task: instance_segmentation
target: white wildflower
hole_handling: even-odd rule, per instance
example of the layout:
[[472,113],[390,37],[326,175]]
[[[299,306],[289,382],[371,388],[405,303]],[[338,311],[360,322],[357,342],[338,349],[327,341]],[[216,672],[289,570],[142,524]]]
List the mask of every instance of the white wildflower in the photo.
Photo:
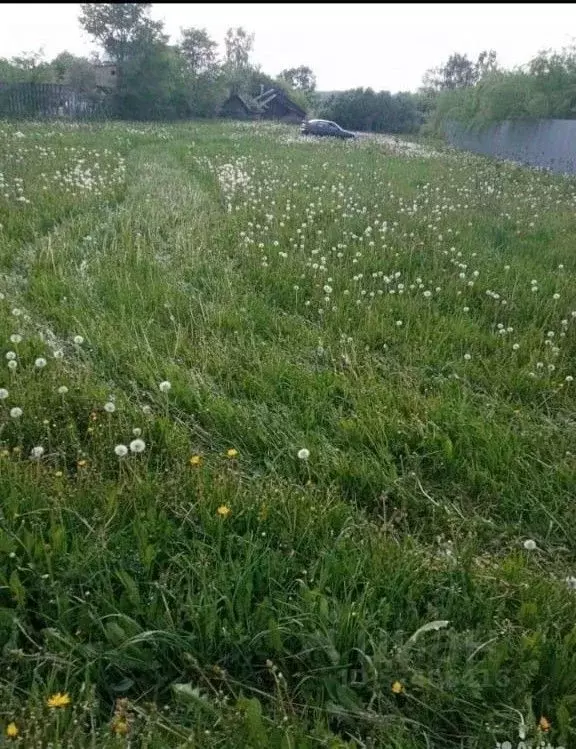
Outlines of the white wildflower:
[[45,451],[43,446],[37,446],[32,448],[31,453],[31,458],[34,459],[38,460],[43,456]]
[[14,351],[8,351],[7,353],[6,351],[5,357],[8,361],[15,360],[17,355],[16,354]]
[[104,403],[104,410],[108,413],[113,413],[116,409],[116,408],[115,404],[111,401]]
[[77,335],[75,336],[74,336],[73,340],[75,344],[80,345],[84,342],[84,338],[82,336],[78,335]]
[[123,457],[127,455],[128,451],[128,447],[126,445],[122,444],[117,444],[114,449],[115,454],[119,457]]
[[13,343],[17,344],[21,342],[22,340],[22,336],[19,334],[12,334],[10,337],[10,341]]
[[310,451],[306,448],[302,448],[298,451],[297,455],[300,460],[308,460],[308,459],[310,455]]
[[10,411],[10,417],[16,419],[21,417],[23,413],[22,409],[19,407],[13,407]]
[[528,539],[524,541],[523,545],[525,550],[531,551],[536,550],[537,546],[536,542],[532,539]]
[[59,387],[57,392],[62,395],[64,395],[68,393],[68,387],[64,385],[63,385]]
[[44,357],[40,357],[35,360],[35,367],[40,369],[45,367],[47,363],[46,359],[42,358]]
[[159,384],[159,388],[162,393],[167,393],[171,388],[172,387],[170,382],[168,381],[164,381]]
[[136,453],[140,453],[144,451],[146,446],[144,441],[141,439],[136,439],[131,441],[129,446],[131,452]]
[[7,389],[3,388],[0,388],[0,400],[4,400],[4,399],[8,398],[9,393]]

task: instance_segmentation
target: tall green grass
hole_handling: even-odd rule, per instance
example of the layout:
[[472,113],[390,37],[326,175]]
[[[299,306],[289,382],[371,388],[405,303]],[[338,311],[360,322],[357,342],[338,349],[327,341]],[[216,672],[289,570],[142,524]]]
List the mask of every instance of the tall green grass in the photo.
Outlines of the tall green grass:
[[[0,342],[2,348],[0,418],[0,568],[1,718],[23,747],[352,747],[489,749],[524,732],[535,745],[544,734],[555,745],[574,743],[576,573],[574,540],[576,323],[574,182],[465,155],[445,154],[376,136],[350,144],[300,141],[289,127],[252,125],[74,126],[34,124],[0,126]],[[47,699],[67,693],[71,704],[49,708]],[[144,441],[143,452],[131,452],[134,439]]]

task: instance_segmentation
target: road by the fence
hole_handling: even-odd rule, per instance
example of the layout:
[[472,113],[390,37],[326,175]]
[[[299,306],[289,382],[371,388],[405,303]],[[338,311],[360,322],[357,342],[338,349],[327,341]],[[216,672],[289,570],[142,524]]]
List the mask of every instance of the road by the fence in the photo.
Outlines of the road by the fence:
[[445,128],[445,135],[450,144],[462,149],[498,158],[511,160],[531,166],[542,167],[558,173],[576,174],[576,120],[540,119],[542,120],[512,120],[490,125],[481,129],[470,129],[456,122],[448,123]]

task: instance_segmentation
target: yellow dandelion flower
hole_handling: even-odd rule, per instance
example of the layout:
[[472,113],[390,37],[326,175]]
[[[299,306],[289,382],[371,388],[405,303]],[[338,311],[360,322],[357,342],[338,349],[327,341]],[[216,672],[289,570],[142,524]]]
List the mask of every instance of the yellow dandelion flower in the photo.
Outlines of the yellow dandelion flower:
[[192,466],[200,466],[202,463],[202,456],[198,455],[194,455],[190,457],[190,461],[189,461]]
[[238,450],[235,449],[235,448],[231,448],[227,450],[227,457],[232,458],[230,459],[237,457],[238,455]]
[[53,708],[57,708],[64,707],[68,706],[71,702],[70,696],[66,693],[57,693],[48,698],[47,703],[48,707]]
[[551,728],[551,724],[550,723],[546,717],[542,716],[539,721],[539,726],[540,730],[544,732],[548,732]]
[[6,736],[9,738],[15,738],[19,735],[19,731],[18,727],[15,722],[10,722],[6,728]]
[[231,509],[226,505],[221,505],[217,510],[217,514],[221,517],[225,519],[226,518],[230,515],[231,511]]
[[402,683],[398,681],[396,681],[392,684],[391,689],[394,694],[400,694],[404,691],[404,687]]

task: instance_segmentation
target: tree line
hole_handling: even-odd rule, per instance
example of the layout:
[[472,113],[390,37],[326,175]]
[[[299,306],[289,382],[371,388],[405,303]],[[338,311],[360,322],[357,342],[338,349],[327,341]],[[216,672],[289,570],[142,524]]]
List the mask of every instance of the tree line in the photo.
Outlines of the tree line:
[[11,59],[0,58],[0,83],[32,82],[65,84],[89,97],[99,100],[104,96],[98,92],[95,64],[105,61],[115,63],[117,75],[115,88],[107,94],[107,111],[122,119],[166,120],[216,116],[221,105],[230,93],[240,94],[249,102],[259,94],[262,88],[281,87],[310,115],[336,120],[346,127],[358,130],[413,132],[423,119],[419,108],[420,96],[408,93],[392,95],[384,90],[377,93],[369,89],[357,89],[323,97],[317,94],[315,74],[307,65],[288,68],[274,76],[267,74],[251,61],[255,36],[241,27],[228,29],[225,36],[223,54],[219,54],[218,45],[203,28],[182,28],[177,43],[170,43],[162,22],[150,18],[151,3],[85,3],[80,6],[79,24],[99,46],[100,53],[88,58],[63,52],[49,62],[39,53],[18,56]]
[[[576,118],[576,47],[540,53],[526,65],[512,70],[503,70],[493,50],[484,50],[475,61],[460,53],[452,54],[444,64],[425,73],[422,86],[416,93],[405,92],[397,93],[360,88],[323,95],[317,92],[315,74],[306,64],[287,69],[272,77],[251,61],[255,36],[241,27],[227,29],[222,55],[218,45],[203,28],[182,28],[177,42],[170,43],[162,22],[150,18],[151,3],[85,3],[80,5],[79,23],[97,44],[101,52],[89,58],[63,52],[49,62],[39,53],[0,59],[0,83],[62,83],[96,100],[106,99],[106,111],[122,119],[159,120],[214,117],[230,92],[240,94],[250,103],[264,88],[281,87],[311,116],[334,120],[347,129],[378,132],[413,133],[419,130],[440,133],[446,120],[455,120],[472,125],[481,125],[505,119],[547,117]],[[116,85],[107,95],[98,90],[95,63],[104,61],[115,63],[117,74]]]
[[572,46],[559,51],[543,50],[526,64],[509,71],[500,67],[494,50],[483,52],[475,62],[460,54],[453,54],[444,65],[427,73],[424,78],[421,93],[428,101],[428,112],[426,131],[440,133],[445,122],[452,120],[471,126],[482,126],[509,119],[526,119],[547,118],[576,119],[576,47]]
[[102,92],[98,92],[96,65],[103,62],[114,63],[117,75],[115,88],[106,94],[109,112],[120,118],[142,120],[166,120],[215,116],[220,106],[230,93],[239,93],[249,100],[259,94],[262,86],[284,88],[303,109],[309,109],[316,82],[313,72],[306,65],[285,70],[276,76],[270,76],[253,64],[251,58],[254,36],[241,27],[228,29],[225,37],[223,54],[219,55],[217,42],[211,38],[205,29],[192,27],[181,29],[179,40],[172,45],[164,31],[164,24],[149,17],[152,3],[85,3],[80,6],[79,23],[98,45],[100,52],[88,58],[64,52],[48,62],[41,53],[22,55],[10,59],[0,58],[0,82],[8,84],[25,82],[65,84],[89,97],[102,98]]

